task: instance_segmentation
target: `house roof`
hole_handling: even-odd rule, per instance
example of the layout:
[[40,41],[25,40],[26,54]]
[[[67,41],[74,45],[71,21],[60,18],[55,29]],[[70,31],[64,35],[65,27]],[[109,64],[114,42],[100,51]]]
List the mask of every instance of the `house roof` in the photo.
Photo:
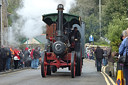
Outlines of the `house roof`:
[[27,42],[26,40],[24,44],[42,44],[34,38],[30,39],[28,39]]
[[46,35],[44,34],[37,36],[31,39],[27,39],[23,40],[23,42],[21,43],[26,44],[43,44],[47,43]]
[[44,34],[37,36],[34,38],[41,43],[44,43],[42,44],[47,43],[46,35]]

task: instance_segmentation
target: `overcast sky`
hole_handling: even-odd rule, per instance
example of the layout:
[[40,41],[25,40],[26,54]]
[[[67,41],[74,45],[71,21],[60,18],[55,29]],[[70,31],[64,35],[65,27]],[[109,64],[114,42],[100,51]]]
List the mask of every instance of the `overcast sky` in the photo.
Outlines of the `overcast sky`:
[[68,11],[70,8],[72,3],[74,3],[74,0],[23,0],[24,4],[23,8],[19,10],[20,13],[19,14],[28,16],[32,15],[33,16],[37,16],[43,14],[57,12],[57,9],[56,11],[57,8],[58,3],[59,4],[63,4],[64,6],[64,10],[65,8],[64,12],[68,12]]

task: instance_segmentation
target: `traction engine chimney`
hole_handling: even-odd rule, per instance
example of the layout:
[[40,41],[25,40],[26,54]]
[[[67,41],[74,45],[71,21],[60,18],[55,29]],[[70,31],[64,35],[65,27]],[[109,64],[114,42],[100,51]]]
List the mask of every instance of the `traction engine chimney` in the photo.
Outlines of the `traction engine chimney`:
[[58,17],[57,30],[57,39],[58,41],[62,41],[61,38],[62,40],[63,32],[63,14],[64,6],[61,4],[59,4],[57,8],[58,12]]

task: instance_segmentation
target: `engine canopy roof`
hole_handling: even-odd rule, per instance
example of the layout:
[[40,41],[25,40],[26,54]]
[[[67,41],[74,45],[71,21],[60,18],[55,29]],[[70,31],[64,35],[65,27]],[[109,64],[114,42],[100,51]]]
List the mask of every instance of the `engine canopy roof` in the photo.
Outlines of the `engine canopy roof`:
[[[80,25],[81,23],[81,18],[78,16],[65,13],[63,13],[63,23],[64,27],[72,27],[73,24],[76,24]],[[56,23],[57,23],[58,15],[58,13],[50,13],[52,14],[48,14],[42,15],[42,21],[43,21],[48,25],[50,26],[51,24]]]

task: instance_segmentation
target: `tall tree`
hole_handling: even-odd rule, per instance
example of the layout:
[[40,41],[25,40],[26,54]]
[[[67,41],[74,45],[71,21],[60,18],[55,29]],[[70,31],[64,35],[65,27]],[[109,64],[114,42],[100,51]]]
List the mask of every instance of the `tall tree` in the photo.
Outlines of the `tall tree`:
[[110,45],[112,46],[113,50],[118,52],[118,46],[119,46],[121,41],[120,38],[121,35],[123,30],[127,30],[126,29],[128,26],[128,21],[125,21],[125,17],[120,18],[122,19],[118,18],[114,18],[110,24],[108,26],[108,32],[107,36],[110,41],[111,41]]
[[93,35],[94,39],[94,41],[97,41],[98,40],[100,35],[99,36],[100,32],[99,34],[99,28],[98,30],[99,26],[99,23],[97,17],[93,16],[95,15],[93,14],[91,15],[87,18],[85,18],[86,23],[85,30],[85,41],[88,42],[89,42],[89,36],[92,35]]
[[14,20],[15,18],[15,22],[18,17],[16,13],[16,10],[23,5],[21,4],[22,2],[22,0],[8,0],[8,5],[9,3],[7,10],[10,16],[8,18],[9,25],[13,24],[12,23],[12,16]]
[[108,0],[108,3],[107,1],[106,5],[103,10],[103,18],[102,23],[103,21],[103,26],[107,26],[113,19],[113,18],[118,17],[116,18],[121,18],[122,16],[126,16],[128,7],[128,0]]
[[95,2],[98,0],[76,0],[76,5],[72,5],[74,6],[70,9],[69,13],[81,16],[83,21],[85,21],[86,25],[85,30],[85,39],[87,43],[88,41],[88,39],[91,34],[93,35],[95,40],[97,41],[98,38],[99,40],[99,32],[98,34],[99,30],[98,28],[99,28],[98,24],[99,26],[98,21],[98,3]]
[[84,18],[89,16],[94,13],[95,10],[94,10],[96,6],[96,4],[94,0],[76,0],[76,4],[74,5],[73,6],[70,10],[69,13],[70,13],[81,16],[82,18],[83,21],[84,19]]
[[128,22],[124,20],[126,19],[126,18],[128,14],[127,15],[128,11],[127,13],[128,5],[128,0],[108,0],[104,7],[102,11],[103,11],[102,15],[103,14],[102,18],[103,16],[102,21],[103,31],[111,42],[110,45],[112,46],[113,50],[118,51],[118,46],[121,41],[120,40],[120,36],[122,32],[122,31],[126,29],[128,25],[127,26]]

